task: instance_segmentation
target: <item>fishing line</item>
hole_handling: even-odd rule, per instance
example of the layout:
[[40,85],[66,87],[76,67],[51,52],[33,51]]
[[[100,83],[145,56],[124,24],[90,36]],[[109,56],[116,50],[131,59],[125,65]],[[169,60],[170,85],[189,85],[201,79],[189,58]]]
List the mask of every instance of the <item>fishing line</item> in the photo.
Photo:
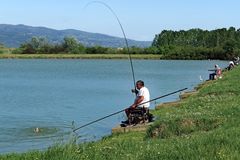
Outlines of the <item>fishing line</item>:
[[[97,122],[112,116],[122,112],[126,110],[124,109],[119,111],[118,111],[114,113],[108,115],[98,119],[85,124],[79,127],[74,129],[73,132],[74,132],[80,129],[90,125]],[[156,98],[149,100],[149,101],[138,104],[138,105],[142,105],[156,100],[162,98],[166,97],[173,94],[186,90],[188,88],[184,88],[179,90],[163,95],[164,96],[160,96]]]
[[[101,1],[92,1],[88,3],[84,8],[86,8],[90,5],[94,3],[97,3],[102,5],[109,9],[110,11],[114,16],[117,20],[119,25],[120,25],[121,30],[125,40],[125,42],[129,56],[130,63],[131,67],[133,82],[133,85],[136,91],[136,87],[135,85],[136,83],[134,70],[133,66],[132,57],[130,53],[129,45],[127,40],[125,32],[121,23],[117,15],[111,7],[105,3]],[[136,92],[135,94],[137,95]]]

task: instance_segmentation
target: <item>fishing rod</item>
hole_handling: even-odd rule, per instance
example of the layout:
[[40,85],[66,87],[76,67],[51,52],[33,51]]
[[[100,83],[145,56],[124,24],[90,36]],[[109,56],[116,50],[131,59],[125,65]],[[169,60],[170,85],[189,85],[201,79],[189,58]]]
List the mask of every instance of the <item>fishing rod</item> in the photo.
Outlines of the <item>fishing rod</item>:
[[[126,108],[122,110],[116,112],[103,117],[90,122],[83,125],[73,130],[73,132],[74,132],[80,129],[90,125],[97,122],[112,116],[122,112],[125,111]],[[176,93],[183,91],[189,88],[184,88],[164,95],[158,97],[150,100],[149,101],[138,104],[137,106],[141,105],[154,101],[158,99],[163,98]]]
[[[129,56],[130,63],[131,67],[133,82],[134,89],[136,90],[136,86],[135,85],[136,83],[134,71],[132,59],[132,57],[130,53],[129,45],[127,40],[125,32],[121,23],[117,15],[111,7],[105,3],[101,1],[92,1],[88,3],[85,7],[85,8],[94,3],[102,4],[103,5],[110,10],[110,11],[114,16],[118,22],[118,24],[119,24],[123,35],[125,40],[125,42]],[[137,97],[137,93],[135,91],[135,93]]]

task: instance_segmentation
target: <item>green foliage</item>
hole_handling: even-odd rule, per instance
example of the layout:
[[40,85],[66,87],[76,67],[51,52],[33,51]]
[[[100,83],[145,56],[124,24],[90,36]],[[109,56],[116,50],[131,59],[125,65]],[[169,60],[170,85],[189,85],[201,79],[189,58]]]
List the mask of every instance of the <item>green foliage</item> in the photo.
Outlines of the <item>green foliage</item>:
[[163,54],[161,52],[157,47],[151,46],[152,47],[145,48],[143,52],[145,53],[143,54]]
[[240,29],[236,30],[233,26],[228,29],[224,28],[210,31],[198,29],[191,29],[187,31],[180,30],[180,31],[163,30],[160,34],[156,35],[153,41],[152,46],[156,47],[164,53],[166,59],[223,59],[221,60],[227,59],[231,59],[235,56],[240,55],[239,48],[240,50]]
[[4,46],[5,45],[0,43],[0,54],[9,53],[11,53],[11,49],[9,48],[7,48]]
[[32,38],[30,41],[23,44],[20,47],[13,51],[13,53],[18,54],[47,54],[64,53],[79,54],[84,52],[84,46],[80,43],[73,37],[65,37],[63,43],[61,44],[53,44],[49,43],[47,39],[43,37],[32,37]]
[[32,37],[31,41],[27,42],[23,44],[21,44],[20,48],[16,49],[13,53],[31,54],[35,54],[44,53],[44,52],[48,53],[48,51],[49,51],[51,47],[48,42],[46,38],[42,37]]
[[108,48],[103,47],[99,46],[95,46],[93,47],[87,47],[86,50],[86,54],[107,54],[108,52]]
[[137,54],[158,54],[159,52],[158,48],[154,47],[144,48],[134,47],[134,46],[129,48],[129,50],[126,48],[109,48],[100,46],[86,47],[79,43],[77,39],[73,37],[65,37],[62,44],[53,44],[49,43],[47,39],[42,37],[33,37],[30,41],[23,44],[18,48],[13,51],[14,54],[56,54],[61,53],[61,54],[65,53],[70,54],[116,54],[121,55],[119,54],[124,54],[128,55],[129,53],[134,55]]
[[73,37],[66,37],[65,36],[64,41],[62,45],[64,52],[69,53],[76,54],[85,52],[84,51],[84,47],[83,45],[79,43],[77,39]]

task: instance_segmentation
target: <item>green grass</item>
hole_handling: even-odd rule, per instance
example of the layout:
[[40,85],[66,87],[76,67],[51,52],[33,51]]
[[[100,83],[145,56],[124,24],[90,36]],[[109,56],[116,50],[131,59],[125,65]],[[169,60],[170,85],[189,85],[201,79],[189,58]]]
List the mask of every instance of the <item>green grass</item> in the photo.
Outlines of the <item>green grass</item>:
[[0,57],[5,54],[11,54],[11,53],[13,49],[9,48],[6,48],[2,46],[0,46]]
[[[0,54],[0,59],[5,59],[9,58],[16,59],[128,59],[129,57],[129,55],[125,54],[15,54],[7,53],[4,53]],[[161,59],[162,56],[161,55],[157,55],[145,54],[143,55],[139,54],[135,54],[130,56],[134,59]]]
[[107,160],[118,159],[122,160],[129,159],[127,160],[164,159],[207,159],[211,160],[218,159],[239,159],[240,157],[240,109],[240,84],[239,82],[240,68],[237,68],[223,75],[223,79],[211,82],[201,88],[198,94],[185,99],[178,107],[161,108],[160,110],[155,110],[154,113],[158,118],[156,122],[145,132],[132,132],[124,134],[116,134],[106,137],[99,141],[95,142],[80,144],[71,143],[63,145],[56,145],[45,151],[35,151],[19,154],[10,154],[0,156],[0,160],[11,159],[19,159],[32,160],[37,159],[62,160],[60,159],[69,160],[78,159]]

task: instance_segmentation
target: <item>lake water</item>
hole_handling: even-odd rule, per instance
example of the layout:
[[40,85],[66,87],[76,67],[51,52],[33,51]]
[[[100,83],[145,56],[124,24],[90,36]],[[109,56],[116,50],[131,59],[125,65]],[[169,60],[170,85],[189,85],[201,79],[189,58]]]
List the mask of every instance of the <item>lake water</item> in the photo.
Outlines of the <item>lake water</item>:
[[[134,101],[134,96],[130,91],[133,86],[130,64],[128,60],[30,60],[4,59],[0,61],[0,153],[17,152],[23,152],[32,149],[44,149],[53,144],[68,140],[72,130],[72,120],[76,127],[83,125],[88,122],[120,110],[130,105]],[[227,62],[223,61],[183,61],[145,60],[133,60],[136,79],[141,79],[145,81],[145,85],[149,88],[152,98],[187,87],[191,90],[198,84],[201,83],[200,77],[205,80],[208,79],[208,69],[212,69],[215,64],[219,64],[221,68],[227,66]],[[81,141],[97,140],[103,136],[111,134],[111,128],[117,125],[120,121],[124,119],[124,114],[122,113],[89,126],[78,131]],[[179,93],[154,102],[150,104],[153,109],[156,103],[171,101],[178,99]],[[40,128],[40,132],[35,134],[34,130],[36,127]]]

